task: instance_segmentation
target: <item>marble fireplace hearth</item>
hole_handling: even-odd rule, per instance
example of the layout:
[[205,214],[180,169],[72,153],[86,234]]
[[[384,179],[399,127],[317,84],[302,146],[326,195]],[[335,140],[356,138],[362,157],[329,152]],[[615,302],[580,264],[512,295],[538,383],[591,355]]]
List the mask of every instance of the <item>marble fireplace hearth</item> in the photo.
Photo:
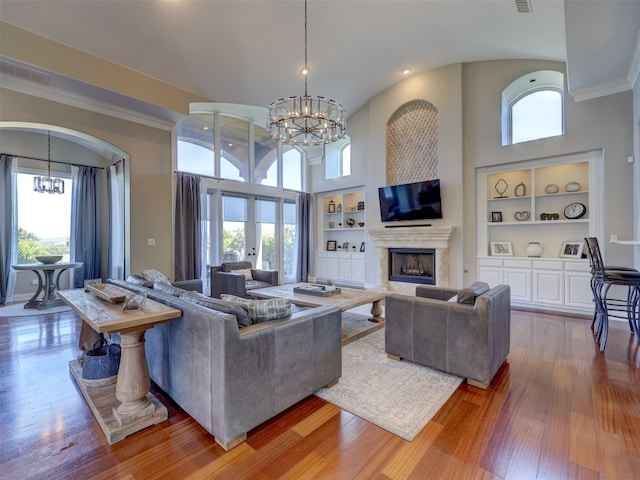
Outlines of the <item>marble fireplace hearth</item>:
[[372,239],[376,247],[380,248],[380,284],[390,291],[415,291],[415,284],[391,281],[389,279],[389,248],[435,249],[435,285],[441,287],[449,287],[449,250],[450,242],[456,230],[454,226],[431,227],[415,226],[417,227],[403,226],[402,227],[380,228],[370,228],[367,233]]

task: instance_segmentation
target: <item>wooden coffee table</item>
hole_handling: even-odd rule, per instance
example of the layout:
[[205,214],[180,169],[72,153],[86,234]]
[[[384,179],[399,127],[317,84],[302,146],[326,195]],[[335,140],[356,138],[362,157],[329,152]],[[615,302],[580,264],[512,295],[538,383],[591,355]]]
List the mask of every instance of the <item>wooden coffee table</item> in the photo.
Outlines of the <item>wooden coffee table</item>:
[[120,366],[116,384],[97,387],[87,386],[82,379],[82,368],[77,360],[70,361],[69,367],[72,375],[104,432],[109,445],[121,440],[127,436],[149,426],[162,422],[168,418],[167,408],[150,392],[150,379],[144,349],[144,332],[158,323],[182,316],[183,312],[147,298],[143,310],[123,310],[122,304],[110,303],[83,289],[61,290],[58,295],[83,319],[83,329],[86,323],[96,333],[119,333],[121,337],[121,355]]
[[356,289],[339,287],[342,292],[327,296],[319,296],[299,293],[294,291],[294,287],[309,285],[305,283],[297,283],[257,289],[246,293],[255,298],[267,299],[268,298],[284,298],[290,300],[293,304],[313,307],[325,305],[331,305],[339,307],[343,311],[345,311],[365,304],[372,303],[371,313],[372,317],[368,321],[375,322],[385,322],[381,312],[383,312],[381,303],[387,294],[386,290],[380,289]]

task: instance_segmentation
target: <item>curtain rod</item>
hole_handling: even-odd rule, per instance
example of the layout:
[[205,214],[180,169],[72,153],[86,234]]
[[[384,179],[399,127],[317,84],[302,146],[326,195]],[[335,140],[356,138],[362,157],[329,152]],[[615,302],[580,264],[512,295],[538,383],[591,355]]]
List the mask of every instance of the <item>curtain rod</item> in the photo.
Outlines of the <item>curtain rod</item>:
[[[85,165],[68,162],[52,160],[38,158],[21,155],[6,153],[0,153],[2,155],[12,156],[16,158],[20,158],[28,160],[40,161],[44,162],[48,162],[67,165],[78,167],[86,167],[89,165]],[[91,167],[98,169],[105,169],[105,167]],[[113,166],[123,160],[122,159],[114,163]]]

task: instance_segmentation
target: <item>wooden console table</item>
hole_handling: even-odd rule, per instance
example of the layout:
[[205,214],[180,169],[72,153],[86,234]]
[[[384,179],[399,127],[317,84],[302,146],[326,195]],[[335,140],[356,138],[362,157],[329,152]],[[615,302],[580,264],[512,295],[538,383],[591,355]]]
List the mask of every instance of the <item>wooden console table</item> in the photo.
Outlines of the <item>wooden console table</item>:
[[58,295],[78,314],[88,326],[98,333],[119,333],[121,337],[121,360],[116,384],[97,387],[89,387],[82,381],[82,368],[77,360],[71,361],[69,365],[71,373],[105,434],[109,445],[122,440],[127,436],[149,426],[162,422],[168,418],[167,408],[149,392],[150,380],[144,348],[144,332],[156,324],[181,316],[183,312],[147,298],[143,310],[131,310],[123,311],[121,304],[113,304],[98,298],[93,294],[80,289],[58,291]]

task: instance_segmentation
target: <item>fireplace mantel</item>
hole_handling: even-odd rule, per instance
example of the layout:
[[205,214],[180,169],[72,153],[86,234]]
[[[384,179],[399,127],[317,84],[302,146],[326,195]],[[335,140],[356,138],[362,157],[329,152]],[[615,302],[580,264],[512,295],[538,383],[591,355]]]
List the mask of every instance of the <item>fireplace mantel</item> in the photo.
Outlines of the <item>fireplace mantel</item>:
[[374,242],[375,246],[381,249],[380,261],[381,283],[388,289],[394,290],[388,279],[388,248],[436,248],[436,285],[442,287],[449,287],[449,244],[456,230],[455,226],[427,227],[415,227],[370,228],[367,232]]

